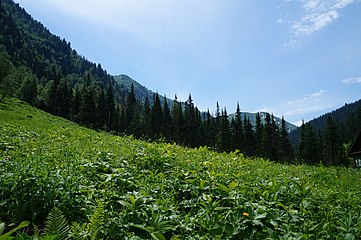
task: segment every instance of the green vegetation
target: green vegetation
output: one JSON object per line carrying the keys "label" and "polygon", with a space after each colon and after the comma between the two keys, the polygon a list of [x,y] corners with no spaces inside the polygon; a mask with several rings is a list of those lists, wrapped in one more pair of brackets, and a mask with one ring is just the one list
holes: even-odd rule
{"label": "green vegetation", "polygon": [[[346,168],[285,165],[273,163],[260,158],[246,158],[240,153],[217,153],[206,148],[193,149],[165,143],[151,143],[87,129],[61,118],[51,116],[18,100],[6,98],[0,105],[0,221],[7,224],[0,224],[1,232],[7,233],[18,226],[28,225],[20,222],[30,221],[29,227],[21,229],[26,233],[17,233],[18,239],[55,239],[260,239],[361,239],[361,173],[355,169]],[[59,238],[49,238],[55,235]]]}

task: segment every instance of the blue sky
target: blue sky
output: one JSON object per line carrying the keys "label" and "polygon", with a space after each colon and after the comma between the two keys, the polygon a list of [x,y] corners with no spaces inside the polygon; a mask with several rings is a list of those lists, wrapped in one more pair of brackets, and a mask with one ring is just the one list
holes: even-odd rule
{"label": "blue sky", "polygon": [[238,101],[242,110],[250,112],[267,111],[286,118],[290,122],[298,124],[303,120],[308,120],[361,98],[361,0],[193,0],[59,0],[15,0],[36,19],[41,22],[53,33],[70,42],[77,52],[94,62],[99,63],[112,75],[126,74],[152,90],[173,99],[176,93],[179,99],[186,100],[190,92],[195,103],[200,109],[214,111],[217,100],[229,113],[234,112]]}

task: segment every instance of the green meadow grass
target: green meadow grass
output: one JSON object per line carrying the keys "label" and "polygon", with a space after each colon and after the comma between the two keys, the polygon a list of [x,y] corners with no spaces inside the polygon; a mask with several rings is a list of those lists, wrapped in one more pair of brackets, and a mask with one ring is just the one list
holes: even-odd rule
{"label": "green meadow grass", "polygon": [[16,99],[6,99],[0,106],[0,222],[5,222],[9,229],[24,221],[31,221],[31,226],[25,229],[30,236],[38,229],[43,229],[50,210],[58,208],[67,220],[69,227],[67,234],[73,239],[121,239],[303,239],[361,239],[361,173],[357,169],[314,166],[276,164],[263,159],[245,157],[238,153],[225,154],[217,153],[206,148],[190,149],[167,143],[151,143],[127,137],[114,136],[108,133],[94,131],[36,109]]}

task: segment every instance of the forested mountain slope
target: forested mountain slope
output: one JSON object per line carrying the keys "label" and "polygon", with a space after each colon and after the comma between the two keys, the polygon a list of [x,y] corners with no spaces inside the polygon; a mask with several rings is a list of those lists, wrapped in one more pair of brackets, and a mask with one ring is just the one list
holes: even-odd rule
{"label": "forested mountain slope", "polygon": [[[325,114],[308,122],[313,129],[316,133],[321,132],[325,129],[327,123],[327,119],[330,118],[338,124],[340,129],[340,133],[343,139],[348,140],[353,140],[357,135],[357,134],[361,129],[361,99],[353,103],[346,104],[342,107],[331,112]],[[301,128],[298,128],[290,133],[290,138],[294,144],[298,144],[300,138],[301,132]]]}

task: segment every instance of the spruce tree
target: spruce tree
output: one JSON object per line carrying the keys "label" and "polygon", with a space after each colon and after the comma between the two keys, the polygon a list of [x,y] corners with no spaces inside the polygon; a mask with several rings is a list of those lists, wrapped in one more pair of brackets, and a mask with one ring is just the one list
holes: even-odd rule
{"label": "spruce tree", "polygon": [[286,122],[283,116],[282,115],[281,125],[281,129],[279,135],[279,157],[280,161],[286,163],[284,162],[290,163],[292,159],[293,155],[293,151],[292,146],[289,140],[288,135],[288,130],[286,126]]}
{"label": "spruce tree", "polygon": [[80,123],[90,127],[94,127],[96,122],[96,105],[94,97],[95,95],[95,91],[93,85],[89,85],[83,89],[82,97],[81,101],[80,110]]}
{"label": "spruce tree", "polygon": [[325,165],[340,165],[342,164],[338,161],[339,157],[339,153],[341,145],[340,141],[339,132],[337,125],[330,116],[329,118],[328,116],[326,123],[325,129],[323,135],[323,160]]}
{"label": "spruce tree", "polygon": [[171,135],[171,115],[167,100],[166,96],[164,96],[163,111],[163,134],[166,139],[170,139]]}
{"label": "spruce tree", "polygon": [[[109,131],[113,129],[114,129],[115,119],[115,104],[113,90],[112,82],[110,79],[109,84],[105,98],[105,117],[107,129]],[[134,89],[133,90],[134,92]]]}
{"label": "spruce tree", "polygon": [[163,112],[159,97],[158,93],[156,93],[154,97],[154,102],[152,110],[152,125],[151,123],[153,134],[153,138],[156,139],[162,137],[163,117]]}
{"label": "spruce tree", "polygon": [[185,141],[188,146],[194,147],[197,145],[196,142],[196,130],[197,132],[196,125],[196,121],[194,104],[190,93],[188,99],[185,103],[184,118],[185,127],[184,131],[185,137]]}
{"label": "spruce tree", "polygon": [[262,140],[263,136],[263,128],[264,128],[259,111],[256,115],[256,119],[255,134],[255,154],[258,156],[262,156],[263,154],[263,144]]}
{"label": "spruce tree", "polygon": [[271,117],[269,113],[266,113],[265,121],[264,126],[262,137],[262,151],[261,156],[262,156],[269,159],[274,160],[272,157],[273,153],[273,130],[272,126]]}
{"label": "spruce tree", "polygon": [[233,149],[237,149],[243,152],[244,136],[243,125],[241,117],[241,112],[240,110],[239,103],[237,103],[237,106],[235,115],[231,122],[232,136],[232,147]]}
{"label": "spruce tree", "polygon": [[134,119],[136,108],[136,98],[134,90],[134,86],[132,83],[130,91],[128,92],[126,100],[125,115],[125,127],[128,134],[134,134],[135,132]]}
{"label": "spruce tree", "polygon": [[78,86],[76,86],[74,95],[73,100],[72,107],[71,112],[72,110],[72,120],[75,122],[79,123],[80,119],[80,112],[81,98],[81,94]]}
{"label": "spruce tree", "polygon": [[177,95],[175,95],[175,97],[172,103],[171,115],[172,123],[172,140],[176,141],[176,142],[181,144],[185,142],[183,142],[184,127],[183,114],[182,105],[178,100]]}
{"label": "spruce tree", "polygon": [[152,117],[150,105],[148,97],[146,97],[144,104],[143,110],[144,110],[142,125],[143,133],[143,137],[151,138],[152,136],[152,126],[151,128],[152,121],[151,119]]}
{"label": "spruce tree", "polygon": [[5,52],[0,52],[0,103],[5,97],[10,96],[15,92],[14,86],[14,82],[13,78],[9,77],[13,72],[14,70],[14,66],[12,62],[10,60],[10,56]]}
{"label": "spruce tree", "polygon": [[106,129],[109,130],[106,128],[107,122],[107,110],[105,97],[105,93],[103,88],[101,88],[98,93],[97,100],[96,99],[97,107],[97,124],[96,122],[97,128],[104,130]]}
{"label": "spruce tree", "polygon": [[38,93],[38,89],[37,80],[34,76],[30,75],[32,76],[28,76],[24,82],[20,90],[21,98],[23,100],[27,102],[31,105],[34,105],[36,101]]}
{"label": "spruce tree", "polygon": [[317,138],[312,127],[309,123],[303,123],[301,127],[301,136],[298,153],[298,159],[301,163],[312,164],[314,165],[319,163],[320,161],[318,151],[319,151],[319,147],[317,143]]}
{"label": "spruce tree", "polygon": [[216,141],[216,149],[221,152],[223,152],[221,151],[227,152],[231,151],[231,136],[230,132],[228,116],[226,108],[222,111],[222,112],[220,120],[220,126],[217,134]]}
{"label": "spruce tree", "polygon": [[247,156],[253,156],[255,153],[255,138],[252,124],[251,123],[249,118],[246,118],[246,116],[244,116],[244,122],[243,120],[244,125],[245,137],[245,142],[244,146],[245,148],[245,152]]}

